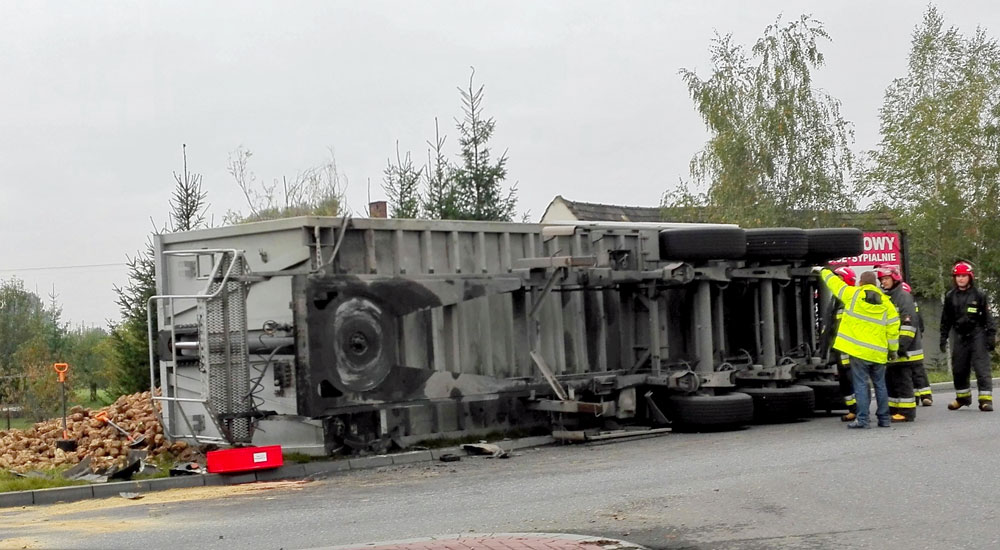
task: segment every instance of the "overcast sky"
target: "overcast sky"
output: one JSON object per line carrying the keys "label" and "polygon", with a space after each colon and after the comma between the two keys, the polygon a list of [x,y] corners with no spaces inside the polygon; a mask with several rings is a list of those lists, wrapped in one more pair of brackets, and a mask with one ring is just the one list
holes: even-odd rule
{"label": "overcast sky", "polygon": [[[871,149],[877,141],[877,115],[887,83],[905,72],[911,34],[927,6],[913,1],[829,1],[467,2],[53,2],[5,0],[0,7],[0,279],[20,278],[42,297],[55,290],[67,321],[101,326],[119,317],[111,285],[125,283],[124,257],[141,249],[151,228],[166,222],[173,172],[181,169],[181,143],[187,143],[190,170],[201,173],[217,222],[228,209],[243,209],[242,197],[226,171],[227,155],[241,145],[254,152],[250,167],[265,181],[321,163],[332,148],[341,171],[349,179],[348,206],[362,213],[369,197],[383,200],[382,171],[396,144],[423,160],[438,116],[450,153],[456,153],[455,117],[461,114],[457,86],[466,86],[473,65],[477,83],[486,84],[484,112],[497,120],[494,151],[509,150],[509,180],[518,184],[521,209],[537,220],[555,194],[582,201],[656,205],[664,191],[687,176],[688,162],[707,137],[677,72],[682,67],[709,74],[708,47],[714,31],[732,34],[749,46],[780,13],[789,19],[808,12],[824,23],[833,40],[823,46],[828,64],[815,76],[819,85],[843,102],[842,114],[856,126],[856,150]],[[1000,2],[940,2],[946,21],[968,34],[981,25],[996,37],[1000,30]]]}

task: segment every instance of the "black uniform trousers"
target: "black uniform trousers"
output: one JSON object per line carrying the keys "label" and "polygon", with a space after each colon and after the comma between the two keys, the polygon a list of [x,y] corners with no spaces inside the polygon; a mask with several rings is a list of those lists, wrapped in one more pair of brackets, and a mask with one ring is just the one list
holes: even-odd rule
{"label": "black uniform trousers", "polygon": [[970,374],[974,371],[976,376],[980,401],[992,401],[992,377],[989,352],[986,347],[985,333],[978,329],[966,335],[961,335],[953,330],[951,336],[951,356],[953,377],[957,400],[963,404],[971,404]]}
{"label": "black uniform trousers", "polygon": [[913,371],[913,362],[888,362],[886,369],[886,380],[889,398],[890,413],[894,415],[899,414],[910,420],[914,420],[916,415],[916,404],[914,396]]}
{"label": "black uniform trousers", "polygon": [[932,399],[932,392],[923,359],[911,362],[912,382],[914,389],[914,394],[917,400],[926,399]]}
{"label": "black uniform trousers", "polygon": [[838,360],[837,366],[839,389],[846,408],[851,413],[857,413],[857,408],[856,397],[854,393],[852,375],[849,362],[845,362],[846,355],[841,354],[837,354]]}

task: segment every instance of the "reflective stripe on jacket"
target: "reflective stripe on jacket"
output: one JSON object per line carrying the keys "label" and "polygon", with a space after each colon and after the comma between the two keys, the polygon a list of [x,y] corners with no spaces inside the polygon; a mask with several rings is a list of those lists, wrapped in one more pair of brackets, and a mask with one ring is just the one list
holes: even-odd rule
{"label": "reflective stripe on jacket", "polygon": [[920,361],[924,359],[924,353],[922,347],[922,329],[917,306],[913,296],[904,290],[898,282],[892,289],[885,293],[890,299],[896,309],[900,319],[899,346],[899,357],[889,363],[902,363]]}
{"label": "reflective stripe on jacket", "polygon": [[877,287],[870,284],[857,287],[847,285],[834,272],[824,268],[821,272],[821,278],[833,295],[845,305],[844,314],[840,322],[833,348],[837,350],[859,359],[879,364],[886,364],[889,351],[897,351],[899,347],[899,333],[900,321],[898,313],[888,297]]}
{"label": "reflective stripe on jacket", "polygon": [[[835,314],[835,324],[833,328],[835,334],[839,329],[839,325],[842,318],[843,318],[844,312],[843,304],[838,301],[837,304],[837,308]],[[839,356],[839,364],[845,367],[849,367],[850,363],[849,355],[842,353]]]}
{"label": "reflective stripe on jacket", "polygon": [[947,341],[953,329],[960,336],[968,335],[979,330],[984,331],[987,341],[994,341],[996,332],[996,323],[992,316],[989,298],[984,292],[971,283],[964,291],[955,287],[948,291],[945,296],[943,305],[940,328],[942,345]]}

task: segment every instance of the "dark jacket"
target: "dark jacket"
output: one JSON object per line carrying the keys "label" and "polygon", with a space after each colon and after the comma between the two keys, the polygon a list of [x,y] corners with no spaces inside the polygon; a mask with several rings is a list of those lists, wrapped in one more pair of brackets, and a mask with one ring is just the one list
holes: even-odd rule
{"label": "dark jacket", "polygon": [[954,330],[957,335],[964,338],[981,331],[985,334],[987,344],[991,346],[995,340],[996,326],[990,307],[987,294],[971,284],[964,290],[960,290],[956,287],[948,291],[944,298],[940,331],[942,347],[946,344],[950,331]]}
{"label": "dark jacket", "polygon": [[923,359],[922,340],[922,328],[915,301],[911,294],[905,291],[898,282],[892,289],[886,292],[899,314],[900,318],[899,357],[898,362],[903,362],[909,359]]}

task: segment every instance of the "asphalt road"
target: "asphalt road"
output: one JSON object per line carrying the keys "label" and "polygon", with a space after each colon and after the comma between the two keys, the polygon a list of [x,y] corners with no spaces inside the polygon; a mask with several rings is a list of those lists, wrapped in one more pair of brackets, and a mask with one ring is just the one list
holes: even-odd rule
{"label": "asphalt road", "polygon": [[919,408],[917,423],[850,431],[835,417],[714,434],[677,434],[611,443],[552,447],[518,452],[510,459],[467,458],[458,463],[429,463],[342,474],[303,484],[287,484],[266,488],[217,488],[218,493],[171,492],[172,498],[151,494],[139,501],[116,499],[0,511],[0,547],[55,548],[300,549],[468,532],[565,532],[625,539],[656,549],[941,549],[1000,549],[999,506],[1000,414],[969,409],[946,411],[944,404],[954,396],[943,392],[932,408]]}

